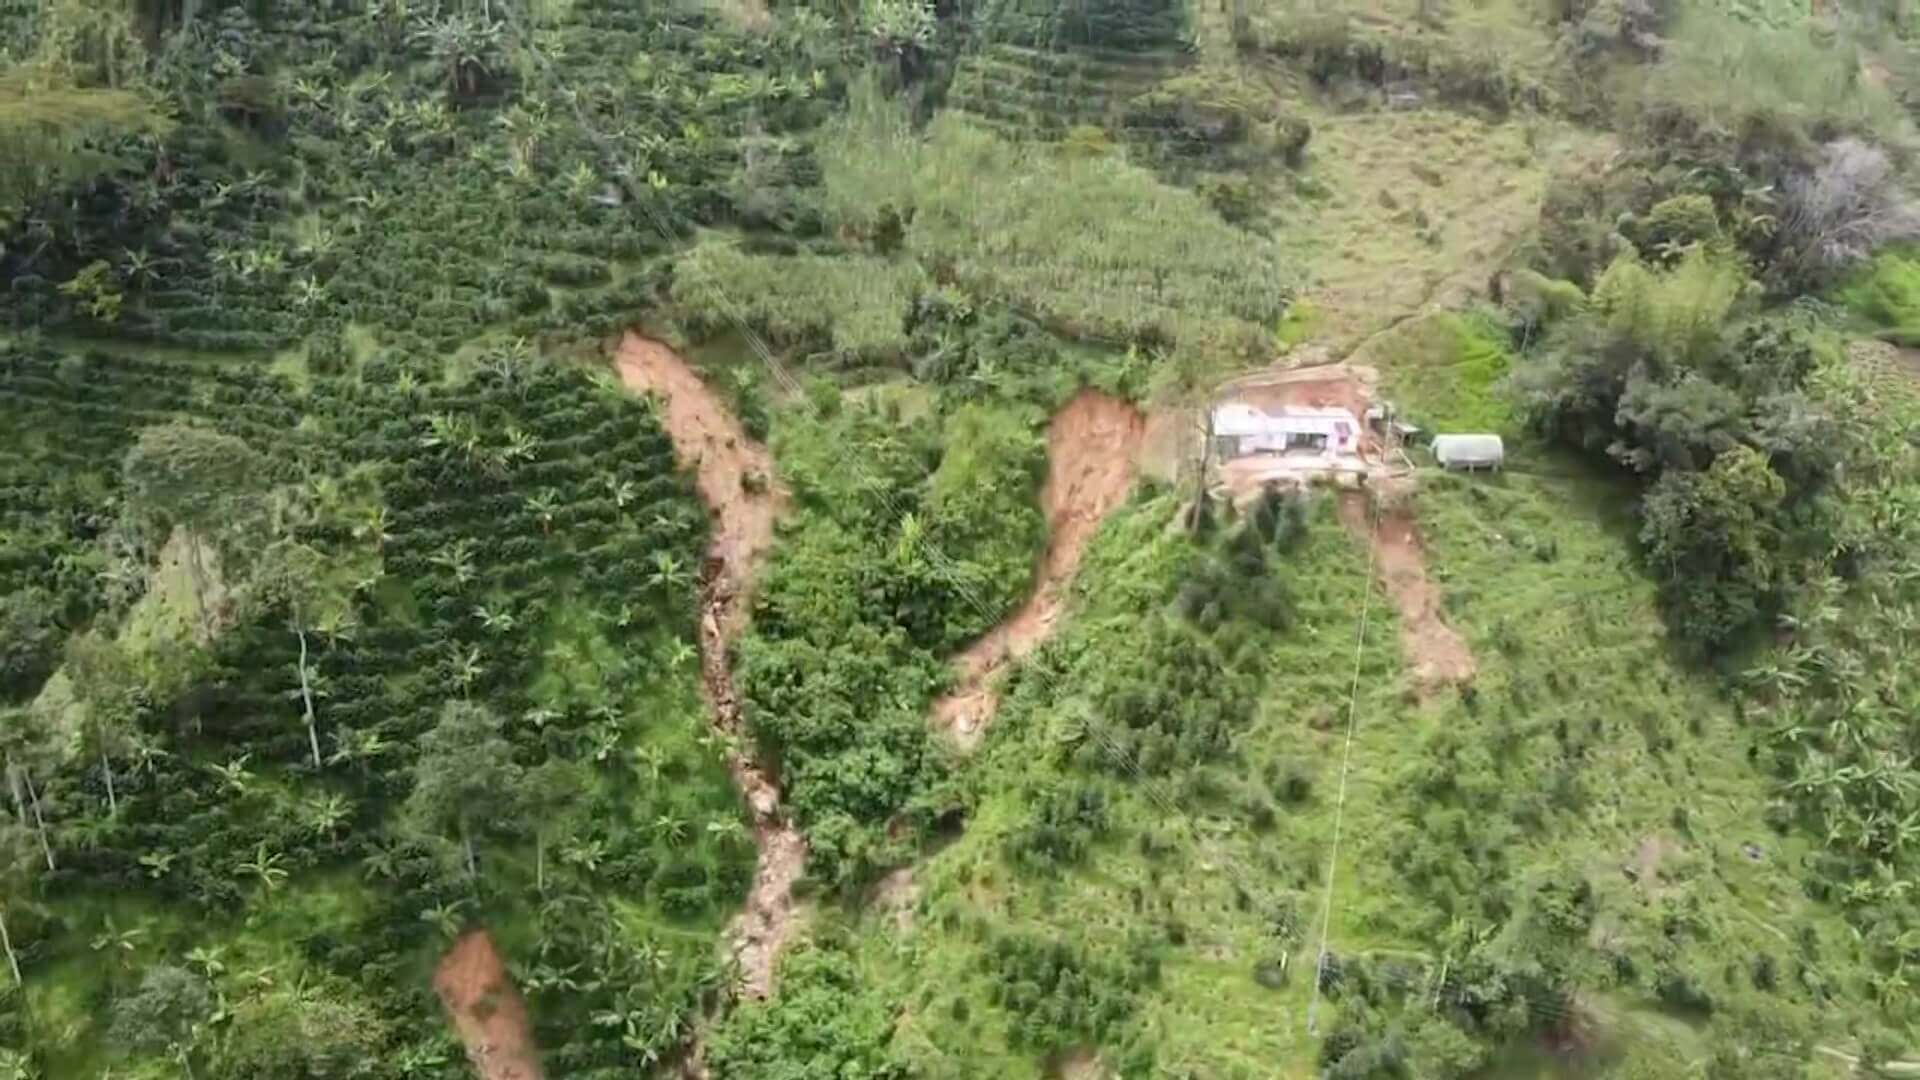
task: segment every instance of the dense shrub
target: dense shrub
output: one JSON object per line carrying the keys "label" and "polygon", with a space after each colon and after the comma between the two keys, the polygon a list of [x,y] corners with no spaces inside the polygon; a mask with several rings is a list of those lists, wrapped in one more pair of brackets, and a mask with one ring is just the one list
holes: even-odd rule
{"label": "dense shrub", "polygon": [[894,1021],[888,1004],[866,987],[850,954],[832,941],[797,949],[781,966],[780,994],[771,1001],[743,1004],[706,1041],[706,1063],[719,1080],[740,1080],[776,1076],[802,1080],[902,1080],[910,1074],[907,1066],[896,1059],[889,1046]]}
{"label": "dense shrub", "polygon": [[1737,261],[1695,248],[1671,270],[1654,270],[1624,255],[1596,283],[1589,307],[1551,332],[1539,359],[1518,376],[1524,398],[1538,426],[1568,443],[1608,457],[1648,480],[1641,539],[1680,637],[1705,647],[1724,645],[1770,620],[1805,573],[1796,563],[1835,552],[1839,525],[1825,495],[1861,448],[1853,439],[1857,406],[1847,389],[1843,361],[1810,320],[1792,313],[1747,319],[1740,313],[1750,285]]}

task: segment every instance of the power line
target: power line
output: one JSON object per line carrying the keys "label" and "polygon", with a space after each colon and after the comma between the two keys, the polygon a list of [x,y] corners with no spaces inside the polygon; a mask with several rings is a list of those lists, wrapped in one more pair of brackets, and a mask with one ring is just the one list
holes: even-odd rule
{"label": "power line", "polygon": [[1322,934],[1316,961],[1314,983],[1306,1015],[1307,1030],[1310,1035],[1317,1033],[1316,1017],[1322,979],[1320,975],[1326,962],[1334,893],[1348,784],[1352,748],[1357,717],[1357,694],[1361,674],[1365,641],[1375,585],[1373,578],[1377,554],[1376,536],[1379,520],[1378,502],[1369,494],[1368,564],[1365,592],[1355,645],[1353,671],[1349,697],[1347,730],[1344,743],[1331,850],[1329,857],[1322,920]]}

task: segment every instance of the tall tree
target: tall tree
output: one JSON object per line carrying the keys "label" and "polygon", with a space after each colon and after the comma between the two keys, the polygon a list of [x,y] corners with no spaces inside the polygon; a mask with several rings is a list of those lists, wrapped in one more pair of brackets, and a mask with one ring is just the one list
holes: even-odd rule
{"label": "tall tree", "polygon": [[250,592],[254,602],[262,608],[284,608],[288,615],[288,626],[297,638],[298,650],[295,672],[314,768],[319,770],[323,763],[317,731],[315,674],[311,665],[310,630],[345,615],[349,601],[348,591],[337,579],[326,557],[315,548],[286,536],[267,546],[256,566]]}
{"label": "tall tree", "polygon": [[536,842],[536,889],[544,895],[546,887],[545,855],[549,837],[555,833],[578,805],[581,793],[588,789],[590,783],[579,765],[560,757],[553,756],[531,771],[526,776],[524,808],[526,815],[531,818]]}
{"label": "tall tree", "polygon": [[30,873],[33,860],[33,843],[28,830],[19,821],[0,821],[0,949],[4,949],[10,972],[16,985],[24,984],[12,933],[13,923],[8,922],[20,898],[26,894],[26,880]]}
{"label": "tall tree", "polygon": [[108,798],[110,814],[117,816],[119,806],[111,757],[125,750],[145,693],[144,681],[124,646],[94,630],[71,639],[67,647],[65,670],[85,715],[83,738],[89,752],[98,758]]}
{"label": "tall tree", "polygon": [[112,1033],[116,1042],[134,1052],[167,1054],[178,1060],[189,1080],[193,1077],[192,1056],[200,1035],[214,1012],[214,996],[206,980],[196,973],[168,964],[147,969],[137,990],[113,1003]]}
{"label": "tall tree", "polygon": [[245,517],[254,500],[258,456],[243,440],[176,421],[143,429],[124,459],[123,470],[130,507],[150,520],[184,530],[203,634],[212,630],[205,599],[208,585],[204,553],[205,543],[231,534],[236,521]]}
{"label": "tall tree", "polygon": [[34,784],[33,774],[51,758],[54,728],[46,709],[30,706],[12,709],[0,714],[0,756],[4,761],[7,781],[14,804],[17,820],[34,828],[44,860],[49,871],[57,869],[50,843],[39,791]]}
{"label": "tall tree", "polygon": [[405,818],[414,829],[427,836],[453,836],[459,843],[469,878],[477,876],[476,835],[491,831],[513,831],[525,803],[524,770],[515,762],[499,716],[482,704],[463,700],[446,703],[436,726],[424,736],[413,772],[414,787],[404,806]]}

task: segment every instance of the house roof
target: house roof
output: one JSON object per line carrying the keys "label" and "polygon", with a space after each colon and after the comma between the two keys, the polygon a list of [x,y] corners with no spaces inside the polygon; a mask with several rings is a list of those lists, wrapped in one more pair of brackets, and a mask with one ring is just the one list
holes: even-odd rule
{"label": "house roof", "polygon": [[1283,406],[1273,412],[1241,403],[1226,403],[1215,408],[1212,415],[1214,434],[1226,436],[1273,434],[1298,429],[1298,421],[1318,421],[1311,426],[1317,430],[1327,422],[1338,421],[1357,426],[1357,422],[1351,411],[1337,407],[1307,406]]}

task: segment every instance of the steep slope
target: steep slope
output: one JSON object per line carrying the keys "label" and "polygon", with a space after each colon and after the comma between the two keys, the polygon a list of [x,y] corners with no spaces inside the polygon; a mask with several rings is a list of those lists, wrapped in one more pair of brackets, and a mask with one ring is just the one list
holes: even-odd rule
{"label": "steep slope", "polygon": [[733,952],[740,965],[742,992],[751,997],[764,997],[772,991],[775,963],[795,924],[791,891],[805,864],[806,842],[781,812],[779,779],[753,755],[729,668],[729,646],[743,627],[755,568],[772,544],[774,523],[787,499],[774,476],[770,455],[745,430],[687,363],[665,345],[630,331],[622,340],[614,363],[626,388],[660,401],[661,417],[682,467],[693,471],[700,494],[715,522],[703,575],[700,647],[704,696],[712,712],[714,729],[728,739],[727,766],[753,817],[758,859],[746,907],[729,928]]}
{"label": "steep slope", "polygon": [[1083,390],[1055,415],[1048,428],[1048,474],[1040,495],[1048,527],[1048,539],[1028,598],[1016,612],[966,648],[953,662],[959,685],[933,705],[933,722],[952,736],[964,751],[976,747],[998,704],[998,693],[990,683],[1007,665],[1026,656],[1052,634],[1085,549],[1104,517],[1126,498],[1146,429],[1145,417],[1130,404],[1094,390]]}

